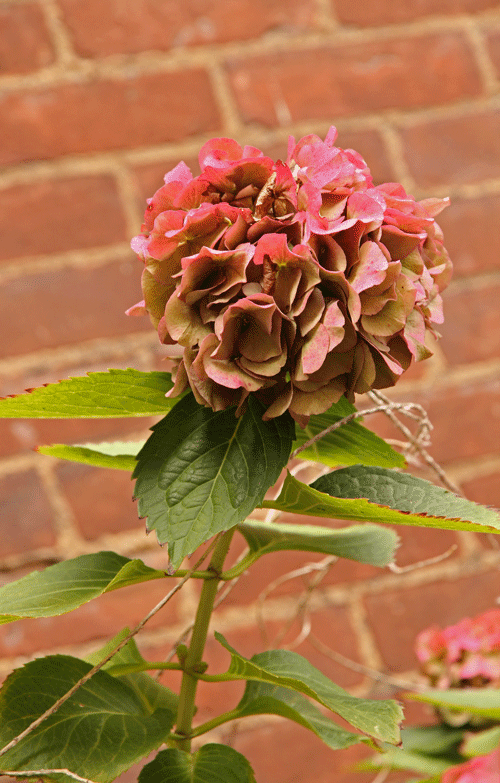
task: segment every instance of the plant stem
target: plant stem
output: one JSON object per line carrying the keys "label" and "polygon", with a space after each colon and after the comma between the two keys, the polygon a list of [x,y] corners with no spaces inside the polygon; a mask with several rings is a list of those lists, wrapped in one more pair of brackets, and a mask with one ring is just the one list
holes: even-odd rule
{"label": "plant stem", "polygon": [[213,574],[213,578],[204,580],[192,633],[190,645],[183,665],[184,669],[179,698],[176,733],[186,738],[178,739],[177,745],[181,750],[190,751],[192,742],[190,738],[195,707],[195,698],[198,681],[197,675],[193,673],[193,668],[201,663],[206,642],[209,625],[222,569],[235,528],[232,528],[221,535],[214,549],[208,569]]}

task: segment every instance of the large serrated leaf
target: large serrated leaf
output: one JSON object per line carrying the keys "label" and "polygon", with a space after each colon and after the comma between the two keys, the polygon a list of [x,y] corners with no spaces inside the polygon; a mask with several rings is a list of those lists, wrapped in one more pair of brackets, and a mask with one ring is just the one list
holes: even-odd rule
{"label": "large serrated leaf", "polygon": [[[231,662],[228,670],[222,675],[215,675],[216,680],[245,680],[262,682],[290,689],[313,699],[345,719],[353,726],[367,735],[386,742],[399,743],[399,725],[404,716],[397,702],[391,700],[375,701],[354,697],[330,680],[303,657],[294,652],[286,650],[274,650],[257,654],[250,660],[246,659],[230,646],[220,633],[216,633],[215,638],[230,652]],[[210,675],[201,675],[201,679],[211,680]]]}
{"label": "large serrated leaf", "polygon": [[0,589],[0,624],[24,618],[35,618],[56,616],[71,611],[106,592],[142,582],[166,577],[166,573],[148,567],[139,559],[132,560],[113,552],[101,552],[82,556],[53,565],[40,572],[33,572],[16,581],[3,585]]}
{"label": "large serrated leaf", "polygon": [[[166,738],[173,724],[175,714],[167,709],[161,708],[152,711],[146,701],[121,679],[113,677],[103,671],[99,671],[55,712],[2,757],[2,768],[12,770],[67,769],[85,778],[102,783],[108,783],[161,744]],[[91,669],[91,665],[76,658],[58,655],[38,659],[13,672],[6,681],[0,692],[0,742],[3,747],[46,711]],[[45,777],[70,783],[71,779],[65,775],[54,775]]]}
{"label": "large serrated leaf", "polygon": [[244,756],[228,746],[213,743],[205,745],[193,755],[174,748],[160,751],[154,760],[144,767],[139,776],[138,783],[255,783],[255,778],[251,766]]}
{"label": "large serrated leaf", "polygon": [[[235,709],[230,714],[232,720],[259,714],[272,714],[279,715],[295,722],[313,732],[329,747],[334,750],[346,748],[361,742],[371,742],[367,737],[348,731],[340,727],[325,715],[303,695],[293,690],[260,682],[248,682],[243,697]],[[279,729],[277,728],[277,739],[279,742]]]}
{"label": "large serrated leaf", "polygon": [[86,376],[70,378],[28,391],[29,393],[0,399],[0,418],[115,418],[139,416],[165,415],[177,402],[164,396],[173,387],[169,372],[144,372],[129,368],[90,373]]}
{"label": "large serrated leaf", "polygon": [[[300,458],[320,462],[331,467],[336,467],[340,465],[352,465],[358,463],[389,468],[403,468],[406,464],[404,457],[396,451],[384,440],[355,420],[352,420],[327,435],[300,453]],[[312,416],[304,429],[297,428],[295,448],[303,445],[309,440],[335,423],[357,411],[355,407],[343,397],[325,413]]]}
{"label": "large serrated leaf", "polygon": [[394,561],[395,552],[399,542],[398,536],[392,530],[375,525],[367,524],[335,529],[303,524],[271,523],[251,519],[247,519],[239,524],[238,528],[248,542],[250,549],[248,559],[252,560],[272,552],[283,551],[306,551],[332,555],[382,567]]}
{"label": "large serrated leaf", "polygon": [[264,501],[263,506],[293,513],[331,518],[471,531],[500,533],[500,515],[495,510],[476,504],[428,482],[410,475],[375,467],[356,466],[340,469],[318,479],[309,486],[287,474],[280,496],[275,500]]}
{"label": "large serrated leaf", "polygon": [[39,453],[70,461],[94,466],[124,470],[132,472],[137,464],[136,457],[146,441],[133,442],[116,442],[95,444],[91,443],[70,445],[62,444],[45,445],[36,448]]}
{"label": "large serrated leaf", "polygon": [[167,417],[153,427],[153,433],[139,454],[134,476],[137,480],[135,490],[140,515],[148,518],[148,528],[156,530],[159,542],[167,544],[172,567],[177,568],[183,558],[216,533],[229,529],[241,521],[262,502],[265,492],[277,479],[290,454],[294,429],[293,422],[288,414],[266,422],[262,421],[263,406],[251,396],[244,414],[237,419],[234,408],[217,412],[202,406],[189,394],[180,401]]}

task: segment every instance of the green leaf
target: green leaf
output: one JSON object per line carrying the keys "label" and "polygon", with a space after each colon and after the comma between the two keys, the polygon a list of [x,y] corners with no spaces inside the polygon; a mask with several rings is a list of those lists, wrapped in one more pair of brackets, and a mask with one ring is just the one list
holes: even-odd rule
{"label": "green leaf", "polygon": [[376,525],[366,524],[337,529],[301,524],[269,523],[252,519],[247,519],[239,524],[238,528],[248,542],[250,549],[248,560],[252,561],[271,552],[295,550],[315,552],[337,556],[360,562],[382,567],[394,561],[395,552],[400,540],[394,531]]}
{"label": "green leaf", "polygon": [[129,368],[90,373],[86,376],[67,379],[28,391],[29,393],[0,399],[0,418],[108,418],[119,417],[163,415],[175,405],[176,401],[164,396],[173,387],[169,372],[144,372]]}
{"label": "green leaf", "polygon": [[486,755],[500,746],[500,726],[493,727],[473,734],[467,733],[461,750],[462,754],[468,757]]}
{"label": "green leaf", "polygon": [[[368,735],[383,741],[394,743],[399,741],[399,724],[403,718],[402,710],[394,700],[375,701],[354,697],[330,680],[303,657],[294,652],[283,650],[277,650],[261,653],[248,660],[231,647],[220,633],[216,633],[215,638],[231,653],[231,661],[228,671],[222,675],[215,675],[216,681],[229,680],[248,680],[267,683],[294,690],[315,700],[345,719],[353,726]],[[211,680],[210,676],[202,674],[201,679]]]}
{"label": "green leaf", "polygon": [[177,749],[169,749],[160,751],[154,760],[145,766],[139,776],[137,783],[255,783],[255,778],[251,766],[244,756],[228,746],[217,744],[208,744],[192,755]]}
{"label": "green leaf", "polygon": [[[292,690],[267,683],[266,682],[248,682],[243,697],[231,715],[231,720],[259,714],[272,714],[279,715],[293,721],[315,733],[330,748],[334,750],[342,749],[361,742],[370,742],[367,738],[361,735],[350,732],[340,727],[325,715],[303,695]],[[277,740],[279,743],[279,729],[277,729]]]}
{"label": "green leaf", "polygon": [[[124,675],[115,674],[115,670],[118,666],[143,664],[145,662],[138,649],[134,639],[130,639],[124,647],[118,652],[103,666],[102,670],[122,681],[132,688],[139,698],[144,701],[148,709],[152,712],[159,708],[164,708],[175,714],[177,713],[178,701],[178,695],[144,672],[131,673]],[[102,648],[86,657],[85,660],[93,666],[103,660],[129,633],[129,628],[124,628]]]}
{"label": "green leaf", "polygon": [[0,624],[24,618],[52,617],[69,612],[106,592],[155,579],[166,578],[166,573],[146,566],[140,559],[131,560],[113,552],[100,552],[81,556],[53,565],[40,572],[33,572],[14,582],[7,583],[0,588]]}
{"label": "green leaf", "polygon": [[238,419],[233,408],[218,412],[202,406],[189,394],[180,401],[167,417],[153,427],[153,433],[139,454],[133,477],[137,479],[134,496],[139,499],[139,515],[148,517],[148,529],[156,529],[159,543],[167,543],[172,567],[177,568],[183,558],[215,534],[229,529],[241,521],[262,502],[265,492],[277,479],[290,454],[293,435],[293,422],[288,414],[267,422],[262,421],[263,406],[250,395],[245,413]]}
{"label": "green leaf", "polygon": [[263,506],[293,513],[332,518],[482,532],[500,532],[500,515],[494,510],[474,503],[414,476],[380,468],[359,465],[334,471],[309,485],[304,484],[288,474],[278,499],[263,502]]}
{"label": "green leaf", "polygon": [[450,767],[450,761],[444,760],[434,757],[423,755],[416,752],[407,751],[404,747],[390,747],[382,754],[378,754],[371,758],[370,762],[362,763],[356,767],[360,770],[370,770],[383,768],[398,769],[411,771],[426,775],[439,775]]}
{"label": "green leaf", "polygon": [[[352,465],[360,462],[366,465],[390,468],[403,468],[407,465],[404,457],[396,451],[384,440],[355,420],[351,420],[300,453],[300,458],[320,462],[331,467],[336,467],[340,465]],[[297,428],[294,449],[304,444],[309,440],[335,423],[356,411],[355,406],[342,397],[340,401],[332,406],[328,411],[322,414],[312,416],[304,429]]]}
{"label": "green leaf", "polygon": [[[102,783],[108,783],[161,744],[169,733],[175,717],[174,713],[164,708],[151,710],[146,700],[140,698],[134,690],[121,680],[100,670],[54,713],[2,757],[2,768],[11,770],[68,769],[83,777]],[[67,656],[56,655],[38,659],[15,671],[9,676],[0,692],[0,742],[3,747],[46,711],[91,669],[91,665],[81,660]],[[64,775],[55,775],[50,778],[70,783],[71,778]]]}
{"label": "green leaf", "polygon": [[468,712],[486,717],[496,721],[500,721],[500,690],[480,688],[466,688],[460,689],[439,690],[435,689],[417,693],[405,694],[409,698],[452,710]]}
{"label": "green leaf", "polygon": [[136,457],[146,441],[138,441],[136,442],[118,442],[93,444],[93,443],[69,445],[63,444],[48,445],[36,447],[39,453],[78,463],[82,463],[98,467],[113,468],[132,472],[137,464]]}

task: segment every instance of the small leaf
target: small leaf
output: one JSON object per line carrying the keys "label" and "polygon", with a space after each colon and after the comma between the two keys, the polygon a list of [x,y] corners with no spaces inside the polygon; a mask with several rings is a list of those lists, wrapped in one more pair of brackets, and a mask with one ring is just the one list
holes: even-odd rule
{"label": "small leaf", "polygon": [[79,463],[87,464],[92,466],[118,469],[132,472],[137,464],[136,457],[146,441],[137,441],[135,442],[120,442],[92,444],[77,444],[71,445],[59,444],[40,446],[36,448],[39,453]]}
{"label": "small leaf", "polygon": [[[164,708],[175,714],[177,713],[178,701],[178,695],[149,675],[143,672],[130,673],[125,675],[115,675],[114,670],[119,666],[134,664],[141,664],[145,662],[138,649],[134,639],[130,639],[124,647],[118,652],[103,666],[101,670],[122,681],[135,691],[138,697],[146,702],[148,709],[152,712],[159,708]],[[85,660],[93,666],[103,660],[129,633],[129,628],[124,628],[101,649],[86,656]]]}
{"label": "small leaf", "polygon": [[138,783],[255,783],[255,778],[251,766],[244,756],[228,746],[217,744],[206,744],[198,751],[192,755],[177,749],[169,749],[160,751],[154,760],[145,766],[139,775]]}
{"label": "small leaf", "polygon": [[452,710],[465,711],[486,717],[496,721],[500,721],[500,691],[496,689],[472,688],[442,690],[436,689],[417,693],[405,694],[409,698]]}
{"label": "small leaf", "polygon": [[[320,462],[331,467],[361,463],[372,466],[379,466],[389,468],[404,468],[406,464],[404,457],[392,448],[387,442],[365,427],[356,420],[352,420],[327,435],[300,453],[300,458]],[[347,416],[356,412],[355,406],[342,397],[340,401],[332,406],[328,411],[322,414],[312,416],[304,429],[297,428],[294,449],[304,444],[313,437]]]}
{"label": "small leaf", "polygon": [[[156,748],[165,740],[173,724],[175,716],[173,712],[163,708],[151,710],[147,702],[122,680],[100,670],[55,712],[2,757],[3,769],[24,770],[63,768],[100,783],[108,783]],[[0,742],[3,747],[46,711],[91,669],[91,665],[81,660],[67,656],[57,655],[38,659],[15,671],[9,676],[0,692]],[[62,774],[49,777],[69,783],[72,779]]]}
{"label": "small leaf", "polygon": [[165,572],[156,570],[146,566],[140,559],[132,560],[112,552],[100,552],[81,556],[53,565],[40,572],[33,572],[14,582],[7,583],[0,588],[0,624],[24,618],[52,617],[69,612],[106,592],[153,579],[167,578]]}
{"label": "small leaf", "polygon": [[[394,700],[373,701],[352,696],[339,686],[332,682],[304,658],[296,653],[285,650],[273,650],[256,655],[250,660],[243,657],[231,647],[220,633],[216,633],[215,638],[231,653],[231,662],[228,671],[222,675],[215,675],[218,680],[252,680],[291,689],[312,698],[345,719],[356,728],[370,736],[383,741],[394,743],[399,742],[399,724],[403,718],[402,710]],[[206,674],[202,679],[210,679]]]}
{"label": "small leaf", "polygon": [[163,372],[144,372],[129,368],[90,373],[86,376],[67,379],[31,390],[26,394],[0,398],[0,418],[108,418],[119,417],[163,415],[175,405],[176,401],[164,396],[173,387],[170,374]]}
{"label": "small leaf", "polygon": [[357,770],[371,770],[383,768],[407,770],[419,773],[423,775],[439,775],[447,769],[451,763],[456,763],[430,756],[422,755],[416,752],[407,751],[404,747],[388,747],[386,752],[372,757],[369,762],[363,762],[357,766]]}
{"label": "small leaf", "polygon": [[[248,682],[243,696],[235,710],[231,712],[231,720],[259,714],[272,714],[279,715],[293,721],[315,733],[327,746],[334,750],[342,749],[361,742],[370,742],[367,738],[361,735],[350,732],[340,727],[325,715],[303,695],[292,690],[262,682]],[[279,743],[279,728],[276,728],[277,739]]]}
{"label": "small leaf", "polygon": [[461,749],[462,754],[467,757],[473,757],[482,755],[486,755],[498,748],[500,744],[500,726],[493,727],[473,734],[471,733],[467,734],[463,745]]}
{"label": "small leaf", "polygon": [[382,567],[394,561],[395,553],[399,540],[394,531],[376,525],[366,524],[337,529],[301,524],[269,523],[252,519],[247,519],[239,524],[238,528],[245,538],[251,549],[250,560],[254,554],[256,559],[271,552],[295,550],[315,552],[337,556],[360,562]]}
{"label": "small leaf", "polygon": [[310,485],[304,484],[288,474],[279,497],[275,500],[264,501],[263,507],[301,514],[331,518],[482,532],[500,532],[500,515],[495,511],[462,498],[429,482],[410,475],[375,467],[358,466],[340,469],[318,479]]}
{"label": "small leaf", "polygon": [[218,412],[202,406],[189,394],[180,401],[167,417],[153,427],[153,433],[139,454],[133,477],[137,479],[134,496],[139,499],[139,515],[148,517],[148,528],[156,530],[159,542],[167,543],[172,567],[177,568],[183,558],[215,534],[229,529],[241,521],[262,502],[265,492],[277,479],[290,454],[294,428],[289,413],[266,422],[262,421],[263,406],[250,395],[245,413],[238,419],[233,408]]}

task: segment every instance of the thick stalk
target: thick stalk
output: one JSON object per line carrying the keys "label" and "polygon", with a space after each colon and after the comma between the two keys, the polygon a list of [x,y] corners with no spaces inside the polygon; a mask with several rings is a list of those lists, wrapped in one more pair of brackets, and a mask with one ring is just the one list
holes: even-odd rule
{"label": "thick stalk", "polygon": [[195,707],[195,699],[198,680],[197,675],[192,673],[195,667],[202,662],[203,654],[206,642],[208,630],[221,573],[235,528],[233,528],[222,534],[214,549],[208,569],[213,573],[213,578],[204,581],[189,647],[183,666],[184,670],[182,680],[179,699],[176,733],[186,739],[178,739],[177,746],[181,749],[189,752],[191,748],[191,742],[190,738]]}

